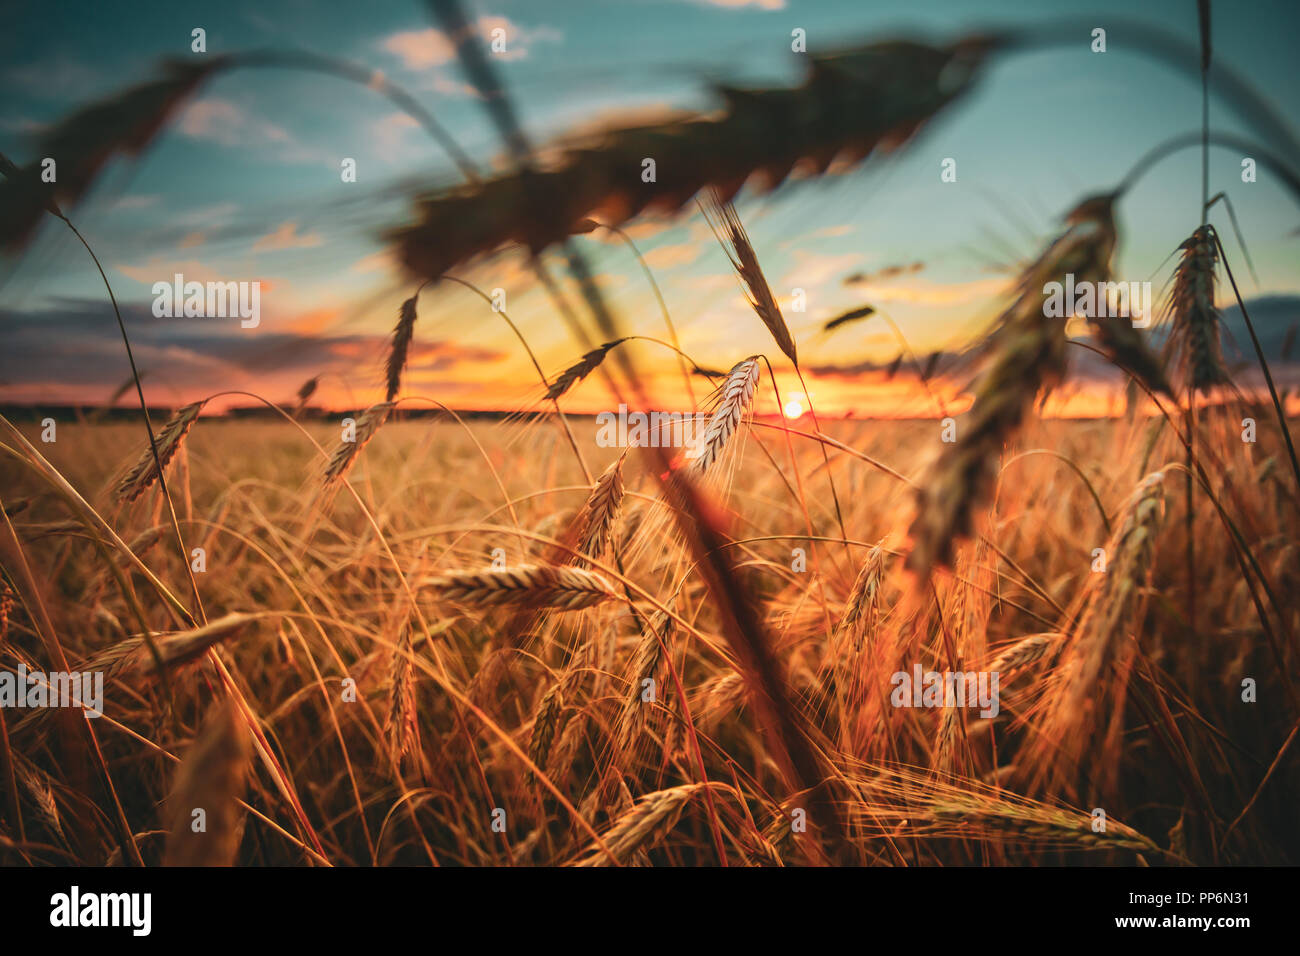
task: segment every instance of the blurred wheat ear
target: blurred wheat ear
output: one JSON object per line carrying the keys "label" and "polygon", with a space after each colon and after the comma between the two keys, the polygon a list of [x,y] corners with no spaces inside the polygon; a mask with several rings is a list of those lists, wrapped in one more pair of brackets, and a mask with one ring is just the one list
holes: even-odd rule
{"label": "blurred wheat ear", "polygon": [[[917,510],[910,531],[913,544],[906,566],[924,575],[935,565],[951,567],[956,542],[973,534],[974,512],[985,503],[1004,446],[1015,437],[1034,404],[1064,379],[1067,369],[1065,319],[1047,316],[1045,286],[1073,274],[1075,284],[1109,282],[1116,237],[1113,210],[1115,193],[1092,196],[1079,203],[1066,217],[1068,228],[1019,277],[1015,302],[1004,312],[988,347],[989,359],[969,413],[958,425],[956,441],[945,446],[916,494]],[[1162,368],[1128,318],[1089,319],[1103,352],[1112,362],[1143,380],[1150,389],[1170,393]]]}
{"label": "blurred wheat ear", "polygon": [[[418,199],[420,221],[388,234],[409,272],[429,279],[478,254],[518,240],[535,253],[589,229],[592,214],[614,227],[647,209],[675,212],[706,187],[715,187],[724,201],[731,199],[748,180],[761,178],[764,188],[779,187],[802,160],[813,173],[824,174],[837,157],[856,163],[875,152],[891,152],[901,147],[949,103],[969,89],[997,40],[975,35],[943,48],[912,41],[882,42],[843,52],[805,57],[809,65],[803,85],[792,89],[718,87],[724,109],[716,115],[673,118],[658,124],[608,129],[584,143],[571,145],[551,167],[510,173],[454,191]],[[643,158],[655,157],[658,175],[648,182],[641,177]]]}
{"label": "blurred wheat ear", "polygon": [[231,866],[235,862],[242,833],[242,813],[239,805],[249,768],[250,749],[245,729],[233,701],[228,700],[214,707],[178,768],[168,806],[170,835],[163,860],[165,866]]}
{"label": "blurred wheat ear", "polygon": [[29,240],[46,211],[62,217],[54,201],[75,202],[84,196],[106,163],[117,154],[138,154],[149,144],[179,105],[216,71],[229,66],[229,57],[211,56],[196,61],[170,60],[163,63],[161,77],[143,83],[86,106],[62,120],[40,136],[34,154],[57,161],[57,181],[47,186],[41,179],[42,167],[35,163],[21,169],[7,162],[5,170],[6,182],[0,184],[0,246],[15,248]]}

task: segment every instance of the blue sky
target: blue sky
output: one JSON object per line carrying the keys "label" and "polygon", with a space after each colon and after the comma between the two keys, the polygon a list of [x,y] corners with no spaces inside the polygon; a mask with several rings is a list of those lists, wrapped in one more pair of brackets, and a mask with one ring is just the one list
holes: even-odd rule
{"label": "blue sky", "polygon": [[[459,184],[455,166],[409,119],[372,91],[332,78],[276,70],[231,73],[203,87],[138,162],[117,162],[72,217],[100,253],[139,346],[151,402],[187,401],[226,388],[248,389],[284,402],[303,379],[322,373],[322,397],[343,405],[378,399],[385,338],[413,284],[395,268],[380,233],[411,218],[410,184],[441,189]],[[833,369],[889,362],[899,346],[878,319],[823,336],[820,325],[843,310],[868,302],[894,318],[917,353],[960,348],[985,330],[1005,303],[1012,261],[1031,256],[1057,229],[1057,217],[1083,195],[1115,184],[1149,147],[1200,124],[1199,88],[1193,80],[1143,56],[1132,39],[1111,28],[1106,54],[1091,53],[1086,32],[1075,43],[998,59],[968,98],[952,106],[898,155],[874,159],[846,174],[789,185],[768,196],[743,195],[738,207],[779,300],[805,289],[807,312],[786,311],[805,364],[829,370],[811,385],[818,402],[868,414],[907,414],[917,396]],[[1195,2],[892,2],[769,0],[501,0],[470,5],[482,32],[505,29],[507,52],[496,59],[521,117],[537,142],[650,113],[715,108],[709,83],[797,85],[807,63],[790,49],[791,29],[804,29],[813,54],[908,34],[943,42],[975,27],[1013,26],[1068,17],[1104,27],[1123,16],[1155,22],[1195,43]],[[164,56],[190,57],[190,30],[204,27],[209,53],[264,47],[308,49],[366,64],[412,92],[484,168],[497,161],[499,143],[423,3],[257,2],[214,4],[68,2],[20,5],[15,26],[0,42],[0,149],[20,162],[31,161],[34,135],[78,105],[147,77]],[[23,255],[0,261],[0,315],[18,331],[0,365],[0,401],[102,400],[128,372],[97,274],[67,231],[50,221]],[[746,304],[722,252],[698,213],[689,205],[679,217],[629,226],[664,292],[686,350],[702,365],[724,368],[754,351],[777,352]],[[534,404],[542,388],[502,324],[471,293],[443,286],[423,294],[408,391],[466,407],[514,408]],[[1211,189],[1229,192],[1259,273],[1246,294],[1270,297],[1281,325],[1300,287],[1295,268],[1300,208],[1262,166],[1256,184],[1240,182],[1240,153],[1216,148],[1211,155]],[[1173,251],[1195,226],[1200,182],[1199,153],[1190,149],[1158,165],[1122,204],[1119,277],[1165,283]],[[1300,16],[1294,3],[1215,4],[1215,57],[1240,72],[1288,121],[1300,115],[1293,45]],[[263,324],[255,330],[150,317],[151,283],[179,271],[195,279],[263,281]],[[458,271],[485,289],[506,288],[508,310],[551,373],[580,354],[516,254],[506,253]],[[662,337],[664,323],[639,267],[620,242],[581,239],[627,329]],[[675,362],[652,347],[637,347],[666,404],[678,399]],[[901,277],[846,287],[844,277],[911,262],[924,267]],[[1212,128],[1254,136],[1221,101],[1213,101]],[[601,408],[606,400],[594,379],[573,396],[578,406]],[[358,183],[340,183],[340,158],[357,159]],[[957,159],[958,182],[940,183],[940,162]],[[1218,215],[1230,255],[1238,248],[1225,215]]]}

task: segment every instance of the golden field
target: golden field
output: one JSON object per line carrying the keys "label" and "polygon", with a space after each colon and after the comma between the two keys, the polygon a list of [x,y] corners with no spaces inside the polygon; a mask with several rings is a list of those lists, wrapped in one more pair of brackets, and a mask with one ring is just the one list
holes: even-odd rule
{"label": "golden field", "polygon": [[[0,854],[6,864],[187,861],[253,864],[971,864],[1294,863],[1300,850],[1291,744],[1297,619],[1296,500],[1267,423],[1249,445],[1217,410],[1201,412],[1208,489],[1196,488],[1195,618],[1188,619],[1184,456],[1167,420],[1032,421],[998,464],[994,497],[950,570],[914,575],[902,565],[917,483],[942,447],[939,421],[829,423],[829,472],[808,420],[746,419],[703,484],[729,569],[758,620],[792,718],[768,724],[769,692],[728,640],[709,581],[672,516],[649,449],[597,449],[592,419],[569,419],[586,468],[596,477],[621,455],[621,494],[600,557],[579,559],[591,485],[556,418],[460,424],[450,418],[401,420],[402,404],[330,488],[320,478],[341,431],[338,422],[197,420],[166,471],[186,549],[203,548],[196,603],[157,483],[130,505],[116,502],[112,482],[142,450],[139,424],[62,424],[52,444],[33,426],[4,436],[4,563],[10,596],[0,669],[53,670],[54,648],[75,668],[140,636],[142,616],[167,667],[162,681],[146,644],[106,681],[103,718],[6,710],[5,757],[19,800],[5,809]],[[506,603],[446,584],[448,572],[489,571],[496,565],[581,566],[611,586],[567,610],[552,593]],[[893,706],[891,674],[924,670],[1000,672],[1000,713],[986,720],[973,708]],[[1230,535],[1238,534],[1261,577],[1248,584]],[[847,535],[842,538],[829,491],[833,476]],[[209,711],[223,682],[236,705]],[[206,831],[189,826],[194,807],[206,809]]]}

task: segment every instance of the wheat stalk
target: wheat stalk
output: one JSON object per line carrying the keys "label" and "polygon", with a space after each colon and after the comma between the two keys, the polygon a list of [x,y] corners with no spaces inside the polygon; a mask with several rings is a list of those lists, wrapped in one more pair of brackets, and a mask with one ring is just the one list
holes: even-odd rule
{"label": "wheat stalk", "polygon": [[1107,819],[1105,832],[1093,832],[1093,818],[1089,815],[1046,806],[1006,804],[993,801],[979,801],[940,800],[920,811],[920,816],[941,824],[962,823],[1003,836],[1062,841],[1085,848],[1122,848],[1162,852],[1157,845],[1137,831],[1117,821]]}
{"label": "wheat stalk", "polygon": [[[1143,593],[1153,568],[1157,534],[1164,511],[1163,481],[1166,473],[1159,471],[1146,476],[1131,495],[1121,524],[1107,546],[1108,566],[1098,585],[1091,589],[1079,618],[1060,649],[1056,680],[1038,733],[1042,748],[1053,748],[1064,763],[1077,760],[1085,740],[1103,708],[1098,696],[1098,682],[1105,666],[1117,656],[1119,642],[1140,625]],[[1101,689],[1108,694],[1123,693],[1123,684]]]}
{"label": "wheat stalk", "polygon": [[855,321],[868,317],[874,314],[876,310],[871,306],[863,306],[842,313],[838,316],[824,323],[822,331],[829,332]]}
{"label": "wheat stalk", "polygon": [[26,793],[38,819],[47,829],[66,845],[67,840],[48,775],[22,757],[15,755],[13,766],[16,780]]}
{"label": "wheat stalk", "polygon": [[732,670],[707,682],[699,693],[700,701],[692,710],[698,725],[705,728],[712,728],[725,716],[738,712],[745,705],[747,689],[744,678],[739,672]]}
{"label": "wheat stalk", "polygon": [[836,629],[838,637],[849,639],[854,651],[861,651],[863,644],[863,638],[874,633],[879,619],[880,593],[888,552],[878,544],[871,548],[847,599],[844,611]]}
{"label": "wheat stalk", "polygon": [[46,210],[62,217],[53,196],[75,203],[88,191],[101,169],[116,154],[139,154],[157,134],[173,111],[215,71],[228,67],[231,57],[219,55],[168,60],[163,64],[163,75],[81,108],[41,133],[34,155],[55,160],[59,176],[52,188],[42,181],[43,166],[35,161],[20,169],[6,160],[4,171],[8,181],[0,186],[0,205],[7,214],[0,218],[0,244],[14,247],[29,240]]}
{"label": "wheat stalk", "polygon": [[586,353],[575,363],[563,371],[548,388],[544,399],[553,401],[564,395],[576,384],[581,381],[602,364],[606,356],[611,350],[624,342],[627,338],[621,338],[605,343]]}
{"label": "wheat stalk", "polygon": [[562,610],[578,610],[620,597],[612,583],[600,574],[581,568],[526,564],[504,569],[484,571],[458,571],[425,580],[421,586],[437,592],[442,599],[472,607],[490,607],[506,605],[517,605],[554,608]]}

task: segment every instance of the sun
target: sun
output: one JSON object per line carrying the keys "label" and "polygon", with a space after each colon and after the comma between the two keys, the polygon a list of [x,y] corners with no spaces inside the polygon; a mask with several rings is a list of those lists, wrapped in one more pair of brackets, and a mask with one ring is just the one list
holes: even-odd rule
{"label": "sun", "polygon": [[786,418],[793,419],[797,419],[802,416],[805,410],[801,402],[796,398],[792,398],[784,405],[784,413]]}

